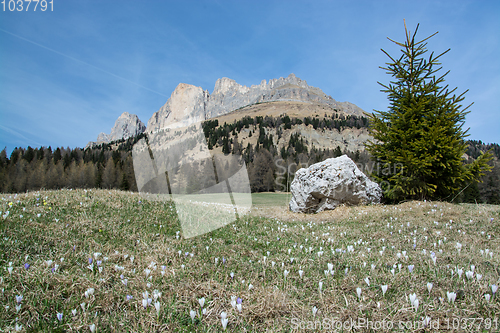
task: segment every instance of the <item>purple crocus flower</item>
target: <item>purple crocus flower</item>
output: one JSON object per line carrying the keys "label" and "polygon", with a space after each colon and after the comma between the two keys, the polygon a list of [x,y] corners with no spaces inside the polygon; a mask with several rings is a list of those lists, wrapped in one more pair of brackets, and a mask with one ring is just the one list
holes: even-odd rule
{"label": "purple crocus flower", "polygon": [[225,264],[226,262],[226,260],[223,256],[222,263]]}
{"label": "purple crocus flower", "polygon": [[408,268],[410,273],[412,273],[413,269],[414,269],[414,265],[409,265]]}
{"label": "purple crocus flower", "polygon": [[26,270],[28,270],[30,266],[28,263],[25,263],[24,266]]}
{"label": "purple crocus flower", "polygon": [[132,295],[131,295],[127,295],[126,297],[128,302],[129,301],[134,298],[133,297]]}
{"label": "purple crocus flower", "polygon": [[51,270],[52,273],[55,273],[56,268],[54,266]]}
{"label": "purple crocus flower", "polygon": [[103,261],[99,260],[96,262],[97,266],[99,266],[103,263],[101,262]]}
{"label": "purple crocus flower", "polygon": [[63,315],[63,313],[57,313],[57,319],[60,321],[62,321]]}
{"label": "purple crocus flower", "polygon": [[93,261],[91,256],[88,260],[89,264],[92,264],[92,260]]}
{"label": "purple crocus flower", "polygon": [[242,304],[242,299],[238,297],[237,300],[237,304]]}

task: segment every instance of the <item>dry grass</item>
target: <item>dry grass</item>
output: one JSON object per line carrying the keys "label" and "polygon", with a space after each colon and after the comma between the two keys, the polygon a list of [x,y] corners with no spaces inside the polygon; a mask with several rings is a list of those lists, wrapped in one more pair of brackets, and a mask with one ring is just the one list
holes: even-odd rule
{"label": "dry grass", "polygon": [[347,115],[349,114],[342,111],[336,111],[330,107],[323,105],[305,102],[289,101],[278,101],[274,102],[267,102],[248,106],[215,118],[218,119],[221,125],[225,122],[230,123],[241,119],[246,116],[254,118],[260,116],[278,117],[285,114],[292,118],[316,117],[314,116],[323,117],[326,113],[329,118],[336,113],[339,115]]}
{"label": "dry grass", "polygon": [[[181,237],[179,224],[172,204],[146,200],[135,194],[113,191],[64,190],[2,196],[0,210],[9,214],[5,219],[1,218],[0,253],[0,331],[14,331],[17,324],[22,331],[63,332],[90,331],[89,325],[96,325],[96,332],[160,332],[183,331],[222,332],[220,313],[225,310],[228,319],[227,330],[237,332],[261,332],[320,331],[344,323],[344,331],[423,331],[422,320],[429,316],[431,325],[426,331],[458,331],[475,318],[475,323],[462,331],[499,331],[500,302],[490,287],[499,284],[500,268],[499,233],[500,207],[488,205],[455,205],[439,202],[409,202],[394,206],[340,207],[333,211],[310,215],[289,213],[284,207],[260,207],[238,221],[205,235],[187,240]],[[154,306],[143,307],[142,300],[146,291],[151,299],[160,303],[159,315]],[[231,305],[231,295],[242,299],[242,313]],[[410,304],[409,297],[414,292],[420,302],[417,310]],[[447,292],[458,293],[454,304],[448,301]],[[465,277],[471,266],[475,265],[473,277]],[[203,314],[198,299],[206,299]],[[386,295],[382,293],[381,285],[388,285]],[[333,273],[326,271],[329,263],[333,264]],[[426,290],[428,281],[434,284],[431,291]],[[190,316],[190,310],[197,312],[193,322]],[[436,255],[436,264],[432,262],[431,251]],[[371,324],[352,327],[369,320]],[[88,288],[94,288],[94,294],[88,295]],[[57,313],[63,313],[62,321],[57,319]],[[19,304],[16,295],[24,297]],[[313,317],[313,306],[319,310]],[[361,288],[361,298],[357,294],[357,288]],[[89,257],[94,266],[89,268]],[[285,279],[284,270],[290,271]]]}
{"label": "dry grass", "polygon": [[[230,124],[247,116],[253,118],[267,116],[277,118],[286,114],[291,118],[296,118],[303,119],[307,117],[313,118],[317,117],[321,119],[325,116],[329,118],[336,115],[341,116],[349,116],[353,114],[342,111],[337,111],[328,106],[312,103],[292,101],[277,101],[251,105],[212,119],[217,119],[221,126],[225,123]],[[284,145],[286,146],[292,134],[299,132],[309,144],[311,149],[313,144],[316,149],[325,149],[339,146],[350,151],[364,150],[363,143],[370,138],[367,129],[345,128],[339,133],[336,129],[330,130],[326,129],[319,135],[312,125],[307,126],[303,125],[295,125],[290,129],[286,129],[278,136],[275,129],[266,129],[267,134],[273,134],[275,146],[279,149]],[[255,132],[259,130],[256,125],[250,125],[249,129],[244,129],[238,133],[238,139],[242,147],[246,147],[249,143],[255,147],[258,139],[258,135],[249,136],[249,130]],[[213,151],[221,153],[222,149],[221,146],[216,146]]]}

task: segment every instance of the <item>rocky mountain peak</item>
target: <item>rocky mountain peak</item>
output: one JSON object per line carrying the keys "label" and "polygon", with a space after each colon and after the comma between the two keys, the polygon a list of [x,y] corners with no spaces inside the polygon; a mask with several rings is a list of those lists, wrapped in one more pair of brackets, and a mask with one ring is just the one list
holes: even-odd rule
{"label": "rocky mountain peak", "polygon": [[137,115],[128,113],[129,112],[123,112],[118,118],[115,122],[110,134],[102,132],[98,135],[96,142],[91,142],[86,146],[91,146],[96,144],[107,143],[118,140],[125,139],[135,136],[142,133],[146,130],[146,126],[140,120]]}
{"label": "rocky mountain peak", "polygon": [[236,92],[242,94],[249,92],[249,88],[245,86],[238,84],[235,80],[224,77],[224,78],[219,79],[216,81],[214,89],[212,95],[225,94],[229,92],[236,93]]}
{"label": "rocky mountain peak", "polygon": [[209,93],[201,88],[190,84],[180,83],[176,88],[167,102],[149,119],[147,127],[147,132],[152,132],[166,127],[173,128],[182,127],[205,120],[205,111]]}
{"label": "rocky mountain peak", "polygon": [[127,112],[123,112],[123,113],[118,117],[123,119],[124,117],[125,119],[129,118],[133,118],[133,116],[134,116],[138,117],[135,115],[131,115],[131,114]]}
{"label": "rocky mountain peak", "polygon": [[218,79],[211,94],[201,88],[186,84],[179,84],[166,104],[149,119],[147,128],[148,132],[156,131],[167,126],[172,127],[188,126],[193,123],[220,116],[246,106],[258,103],[278,101],[294,101],[320,104],[356,115],[361,115],[363,111],[352,103],[339,103],[318,88],[309,86],[305,80],[301,80],[292,73],[287,78],[271,79],[267,84],[265,79],[260,84],[249,87],[238,84],[235,80],[225,77]]}
{"label": "rocky mountain peak", "polygon": [[269,81],[269,88],[273,89],[278,88],[282,86],[289,85],[297,86],[304,89],[310,89],[310,88],[306,81],[299,78],[295,76],[296,75],[292,73],[286,78],[273,79]]}
{"label": "rocky mountain peak", "polygon": [[[168,100],[148,121],[146,130],[151,133],[166,127],[173,128],[188,126],[192,124],[229,113],[244,107],[259,103],[282,101],[291,101],[323,105],[350,114],[359,116],[363,115],[363,110],[351,103],[347,102],[340,103],[324,93],[321,89],[307,85],[306,81],[299,78],[292,73],[288,77],[268,80],[262,80],[260,84],[249,87],[238,84],[235,80],[225,77],[216,80],[212,94],[200,87],[184,83],[180,83],[172,93]],[[100,133],[97,142],[109,142],[138,134],[144,132],[144,126],[137,116],[124,112],[117,120],[110,134]]]}

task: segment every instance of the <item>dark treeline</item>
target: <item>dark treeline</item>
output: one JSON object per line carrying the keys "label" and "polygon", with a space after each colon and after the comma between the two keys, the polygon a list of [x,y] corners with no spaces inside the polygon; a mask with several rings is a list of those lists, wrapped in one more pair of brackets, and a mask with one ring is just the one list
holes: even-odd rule
{"label": "dark treeline", "polygon": [[493,167],[492,171],[482,177],[482,182],[478,183],[470,183],[460,196],[461,202],[478,203],[500,204],[500,145],[495,143],[493,144],[486,144],[480,141],[473,140],[469,140],[466,152],[469,158],[469,162],[478,157],[483,152],[490,151],[494,155],[494,159],[492,163]]}
{"label": "dark treeline", "polygon": [[117,189],[137,191],[132,161],[131,148],[139,137],[110,144],[105,144],[91,148],[82,149],[78,148],[73,149],[60,147],[55,149],[49,147],[31,148],[15,148],[8,158],[5,149],[0,152],[0,192],[23,192],[42,189],[80,188],[96,188]]}
{"label": "dark treeline", "polygon": [[[216,145],[219,141],[229,137],[230,135],[235,136],[244,128],[248,128],[251,126],[257,126],[261,136],[266,128],[278,129],[278,140],[281,136],[282,130],[291,129],[293,125],[298,125],[303,124],[307,126],[312,125],[315,130],[330,130],[337,129],[339,132],[346,128],[364,128],[368,127],[368,118],[348,115],[348,116],[339,115],[336,113],[329,117],[325,114],[322,118],[319,117],[291,118],[287,115],[282,115],[278,117],[258,116],[254,118],[247,116],[230,124],[225,123],[219,127],[218,119],[208,120],[203,123],[203,130],[208,143],[209,149]],[[259,136],[259,143],[263,143],[260,138]]]}
{"label": "dark treeline", "polygon": [[[338,146],[330,149],[319,149],[310,144],[298,133],[291,134],[288,140],[279,150],[274,142],[282,139],[283,131],[299,124],[311,125],[318,130],[335,129],[340,131],[347,128],[364,128],[368,126],[367,118],[351,116],[345,117],[336,115],[329,117],[322,117],[291,118],[287,116],[273,117],[245,117],[232,123],[219,125],[218,120],[208,120],[203,123],[203,130],[210,149],[221,148],[223,153],[241,155],[246,163],[251,186],[253,192],[274,191],[288,191],[296,170],[330,158],[346,154],[357,163],[361,170],[368,175],[376,167],[366,151],[347,151]],[[0,192],[6,193],[21,192],[43,189],[82,188],[99,188],[137,191],[131,151],[134,144],[145,135],[141,135],[137,137],[83,149],[41,147],[16,148],[8,157],[5,149],[0,152]],[[494,155],[493,170],[484,176],[481,183],[464,184],[461,191],[453,198],[455,202],[485,203],[500,204],[500,146],[496,144],[485,144],[480,141],[471,141],[468,144],[467,154],[470,162],[481,153],[491,149]],[[257,136],[256,143],[243,146],[237,136],[244,128],[250,136]]]}
{"label": "dark treeline", "polygon": [[495,143],[493,144],[487,144],[483,143],[480,139],[479,141],[475,140],[469,140],[468,143],[468,147],[466,151],[466,153],[469,157],[476,158],[483,152],[490,150],[491,150],[492,154],[498,159],[500,159],[500,145]]}

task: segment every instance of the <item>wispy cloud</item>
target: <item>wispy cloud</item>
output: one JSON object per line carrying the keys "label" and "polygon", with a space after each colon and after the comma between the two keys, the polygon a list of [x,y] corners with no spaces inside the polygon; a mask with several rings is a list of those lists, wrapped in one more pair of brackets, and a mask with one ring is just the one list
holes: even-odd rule
{"label": "wispy cloud", "polygon": [[136,82],[127,79],[96,66],[84,61],[73,57],[43,45],[35,42],[31,40],[8,31],[0,28],[0,32],[1,31],[22,40],[42,48],[74,61],[85,65],[97,70],[101,72],[109,75],[137,86],[161,96],[168,97],[168,96],[147,87]]}
{"label": "wispy cloud", "polygon": [[[271,0],[263,3],[221,1],[216,4],[202,1],[129,3],[104,2],[98,7],[85,1],[61,3],[56,11],[47,15],[30,14],[6,17],[0,24],[0,86],[0,115],[3,125],[0,146],[28,139],[35,144],[49,142],[59,145],[83,145],[101,132],[109,132],[117,117],[124,111],[137,114],[144,123],[164,104],[179,82],[193,84],[211,92],[217,78],[226,76],[248,86],[292,73],[340,101],[350,101],[368,111],[388,108],[387,96],[380,92],[376,81],[387,82],[391,79],[379,68],[387,60],[379,48],[387,49],[390,54],[400,52],[385,37],[401,40],[404,36],[403,18],[412,30],[420,23],[419,35],[425,37],[437,31],[441,32],[429,41],[429,47],[436,52],[453,49],[443,60],[444,70],[451,70],[447,83],[461,91],[469,89],[465,103],[476,102],[467,119],[466,127],[471,127],[471,138],[500,143],[498,131],[499,97],[499,62],[500,2],[461,1],[459,5],[452,2],[423,0],[416,6],[408,1],[315,2],[289,1],[285,7],[282,1]],[[6,131],[4,127],[18,132],[24,139]]]}
{"label": "wispy cloud", "polygon": [[25,146],[31,145],[42,146],[43,144],[37,141],[34,141],[33,138],[29,138],[22,134],[20,129],[17,129],[12,127],[8,127],[1,125],[0,124],[0,128],[3,131],[12,135],[16,138],[11,141],[19,143],[19,145],[27,145]]}

